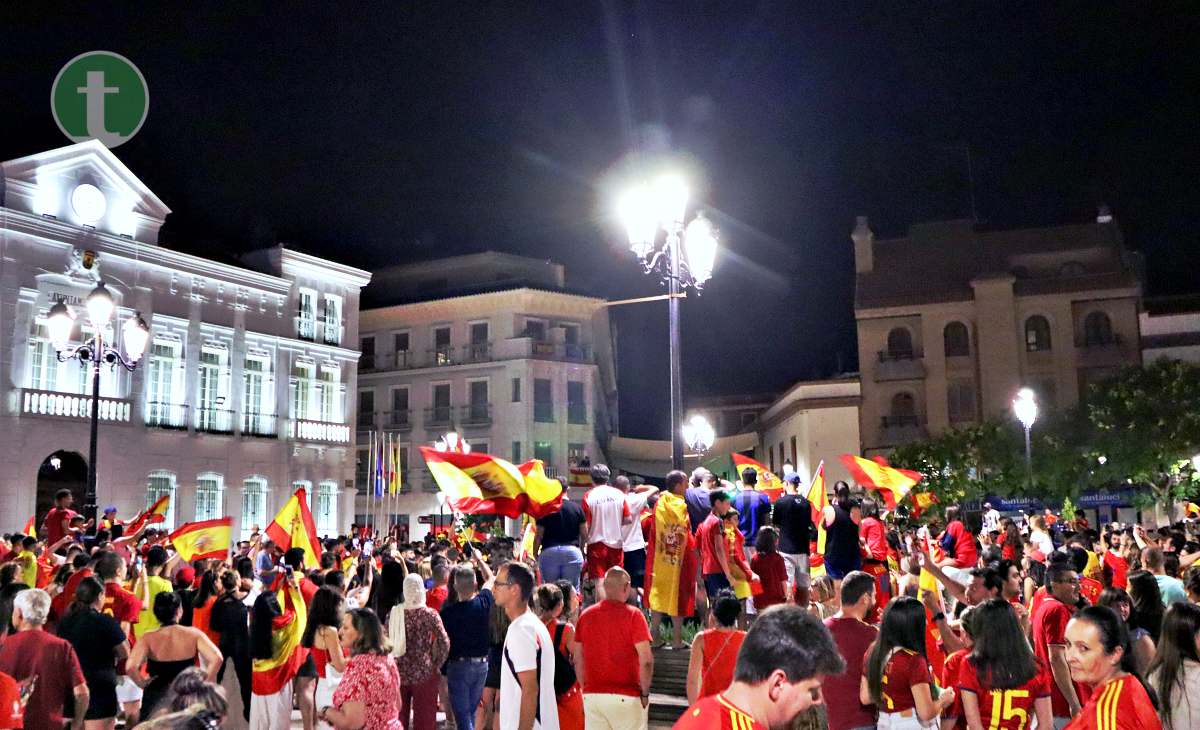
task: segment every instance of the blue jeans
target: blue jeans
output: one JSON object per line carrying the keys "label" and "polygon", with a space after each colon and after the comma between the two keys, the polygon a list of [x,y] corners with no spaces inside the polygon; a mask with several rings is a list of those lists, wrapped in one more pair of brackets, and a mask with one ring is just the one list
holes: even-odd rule
{"label": "blue jeans", "polygon": [[449,697],[458,730],[473,730],[476,709],[481,699],[488,670],[488,662],[453,660],[448,662],[446,671]]}
{"label": "blue jeans", "polygon": [[542,576],[542,583],[551,583],[560,579],[567,579],[578,591],[580,584],[580,578],[583,566],[583,554],[576,545],[560,545],[543,549],[539,555],[539,566]]}

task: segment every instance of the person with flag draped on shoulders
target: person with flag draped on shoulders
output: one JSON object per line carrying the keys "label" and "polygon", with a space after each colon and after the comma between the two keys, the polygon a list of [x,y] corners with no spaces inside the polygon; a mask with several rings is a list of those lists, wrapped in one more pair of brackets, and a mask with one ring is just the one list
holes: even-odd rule
{"label": "person with flag draped on shoulders", "polygon": [[300,642],[306,626],[307,615],[297,576],[289,571],[276,570],[270,577],[270,582],[255,601],[251,617],[250,636],[252,663],[250,726],[252,730],[285,730],[290,727],[292,703],[292,682],[307,656],[308,650],[301,647]]}
{"label": "person with flag draped on shoulders", "polygon": [[697,575],[699,570],[699,558],[695,538],[691,530],[687,504],[684,495],[689,485],[688,476],[680,470],[668,472],[665,481],[666,490],[660,493],[654,510],[647,545],[645,591],[651,614],[651,630],[652,644],[660,646],[659,629],[663,616],[670,616],[672,625],[672,648],[681,649],[687,647],[682,638],[682,621],[693,614],[696,600]]}

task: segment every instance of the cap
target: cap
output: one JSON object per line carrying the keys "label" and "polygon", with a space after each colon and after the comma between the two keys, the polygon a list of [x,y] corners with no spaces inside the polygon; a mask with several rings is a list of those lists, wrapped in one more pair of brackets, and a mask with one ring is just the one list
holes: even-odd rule
{"label": "cap", "polygon": [[190,566],[185,566],[176,573],[176,581],[182,583],[189,585],[195,581],[195,569]]}
{"label": "cap", "polygon": [[118,511],[116,507],[111,505],[107,507],[106,507],[103,512],[105,514],[115,513]]}
{"label": "cap", "polygon": [[802,480],[800,474],[794,471],[792,471],[785,474],[783,478],[785,482],[789,482],[795,484],[799,484]]}

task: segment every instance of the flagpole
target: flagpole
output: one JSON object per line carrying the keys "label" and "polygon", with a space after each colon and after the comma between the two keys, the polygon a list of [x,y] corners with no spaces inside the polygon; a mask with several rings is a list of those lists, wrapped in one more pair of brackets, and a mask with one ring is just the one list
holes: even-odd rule
{"label": "flagpole", "polygon": [[374,493],[374,460],[375,456],[374,443],[374,431],[369,432],[368,476],[367,481],[368,492],[367,493],[368,501],[365,512],[367,526],[373,525],[374,518],[372,501]]}

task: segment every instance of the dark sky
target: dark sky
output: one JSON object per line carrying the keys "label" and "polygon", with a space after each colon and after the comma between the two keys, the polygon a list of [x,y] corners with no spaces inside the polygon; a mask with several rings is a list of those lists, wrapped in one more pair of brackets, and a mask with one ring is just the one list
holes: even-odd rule
{"label": "dark sky", "polygon": [[[1184,3],[627,2],[586,0],[529,3],[396,2],[369,14],[356,4],[277,3],[271,12],[174,13],[93,2],[56,14],[44,7],[0,8],[0,160],[66,144],[49,114],[49,88],[60,66],[80,52],[103,49],[127,55],[148,78],[151,111],[143,129],[116,154],[174,210],[164,230],[164,244],[197,253],[236,252],[278,241],[365,268],[489,248],[561,260],[573,285],[613,299],[657,293],[657,282],[639,272],[611,219],[611,179],[635,150],[677,155],[696,171],[697,196],[721,227],[723,247],[713,280],[700,298],[684,302],[685,396],[769,390],[855,366],[850,232],[855,214],[870,214],[878,236],[902,234],[910,222],[973,215],[966,152],[969,148],[976,215],[985,226],[1045,225],[1091,219],[1101,200],[1112,207],[1130,246],[1145,252],[1154,294],[1196,289],[1200,92],[1199,15]],[[665,304],[655,303],[614,312],[619,329],[622,429],[628,436],[666,435]]]}

